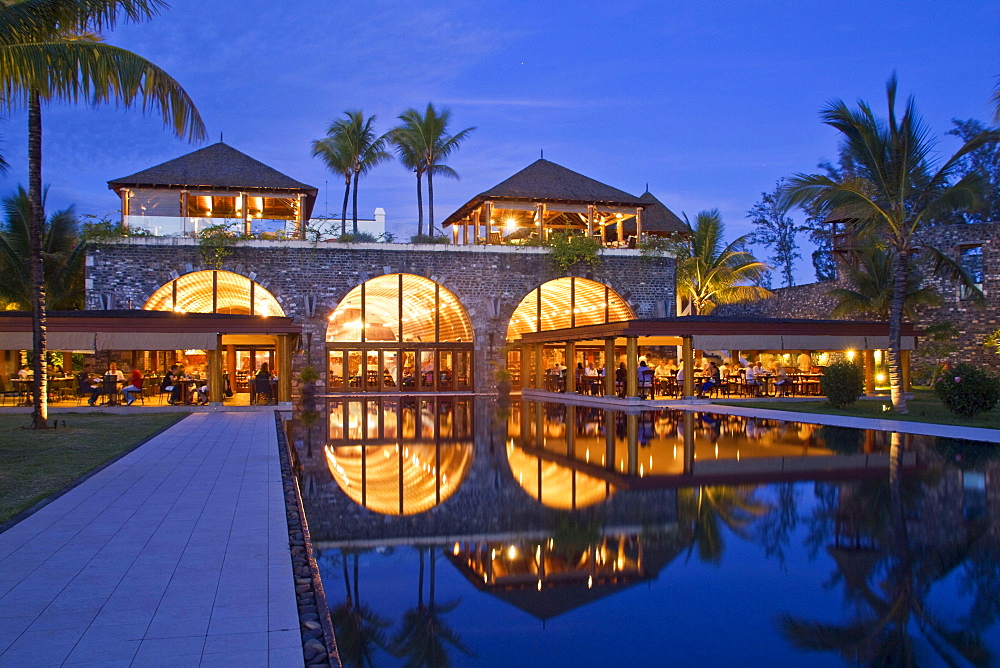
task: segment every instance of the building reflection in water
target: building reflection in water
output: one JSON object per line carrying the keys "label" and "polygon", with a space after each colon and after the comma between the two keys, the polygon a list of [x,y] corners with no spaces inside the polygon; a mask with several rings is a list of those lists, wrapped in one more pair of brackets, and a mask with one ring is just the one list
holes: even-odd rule
{"label": "building reflection in water", "polygon": [[[847,476],[884,474],[888,466],[888,445],[884,434],[859,430],[731,415],[670,410],[629,412],[522,400],[511,413],[508,422],[507,460],[514,478],[531,497],[552,508],[579,509],[609,498],[616,490],[729,483],[759,483]],[[913,452],[906,452],[904,465],[915,465]]]}
{"label": "building reflection in water", "polygon": [[498,540],[456,541],[448,554],[449,560],[474,586],[542,620],[547,620],[636,584],[655,579],[661,570],[680,553],[685,544],[674,531],[635,533],[610,533],[603,535],[593,527],[563,522],[550,537]]}
{"label": "building reflection in water", "polygon": [[326,454],[329,469],[338,486],[355,502],[378,513],[389,515],[410,515],[426,511],[450,497],[458,488],[471,468],[475,451],[471,400],[431,397],[416,399],[362,398],[331,401],[328,406],[328,439]]}

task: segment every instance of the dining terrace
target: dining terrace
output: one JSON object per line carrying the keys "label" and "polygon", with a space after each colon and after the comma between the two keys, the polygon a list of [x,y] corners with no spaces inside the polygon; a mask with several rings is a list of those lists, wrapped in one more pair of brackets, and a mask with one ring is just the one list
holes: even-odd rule
{"label": "dining terrace", "polygon": [[[632,400],[661,398],[819,396],[824,369],[837,361],[852,361],[864,367],[865,393],[874,396],[889,345],[887,323],[814,320],[771,319],[740,320],[698,316],[631,320],[524,333],[508,355],[508,366],[514,385],[529,390],[611,397]],[[903,376],[904,391],[910,391],[910,352],[915,348],[919,331],[911,325],[904,325],[902,340]],[[718,366],[718,382],[705,389],[703,384],[711,375],[709,361]]]}
{"label": "dining terrace", "polygon": [[[140,380],[133,397],[142,405],[186,404],[243,405],[266,403],[291,404],[292,351],[296,348],[301,329],[290,317],[215,313],[186,313],[140,310],[51,312],[47,319],[47,367],[45,391],[48,403],[58,406],[90,405],[111,406],[123,405],[128,397],[123,392]],[[0,315],[0,405],[29,406],[36,381],[31,371],[30,359],[32,347],[30,313],[6,312]],[[164,382],[169,372],[175,380]]]}

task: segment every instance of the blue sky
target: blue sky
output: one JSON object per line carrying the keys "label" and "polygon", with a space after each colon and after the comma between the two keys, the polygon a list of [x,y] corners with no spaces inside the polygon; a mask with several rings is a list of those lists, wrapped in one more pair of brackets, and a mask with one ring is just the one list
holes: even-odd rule
{"label": "blue sky", "polygon": [[[819,160],[836,158],[836,134],[819,122],[818,112],[829,99],[865,100],[884,111],[884,82],[896,70],[902,93],[914,96],[931,129],[943,137],[953,118],[991,118],[989,98],[1000,72],[1000,3],[991,0],[852,2],[535,2],[266,2],[255,0],[174,0],[172,8],[150,23],[121,28],[106,39],[153,60],[176,78],[196,100],[213,143],[224,132],[225,142],[321,190],[315,213],[338,212],[343,188],[310,154],[309,146],[343,110],[358,108],[378,116],[378,130],[388,130],[403,110],[432,103],[452,108],[454,129],[478,127],[451,163],[462,179],[436,182],[436,217],[439,221],[464,202],[535,160],[544,149],[546,158],[637,195],[646,186],[678,214],[719,207],[732,236],[749,230],[745,212],[782,176],[814,169]],[[49,208],[75,204],[79,213],[102,215],[117,211],[118,202],[105,183],[197,148],[163,131],[161,120],[133,111],[56,106],[44,110],[44,181],[51,185]],[[359,213],[385,207],[390,225],[406,236],[416,231],[415,179],[396,163],[378,168],[361,183]],[[26,180],[26,122],[23,112],[6,117],[0,148],[13,167],[1,186],[7,193]],[[812,280],[807,251],[803,252],[798,281]],[[955,147],[952,139],[941,137],[941,153]]]}

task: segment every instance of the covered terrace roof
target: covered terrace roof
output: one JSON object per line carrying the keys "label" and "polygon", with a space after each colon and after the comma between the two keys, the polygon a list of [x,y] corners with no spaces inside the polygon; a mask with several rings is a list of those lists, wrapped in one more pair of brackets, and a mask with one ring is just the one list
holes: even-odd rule
{"label": "covered terrace roof", "polygon": [[[47,343],[50,350],[157,350],[188,349],[213,350],[218,347],[218,335],[250,337],[262,335],[301,334],[301,326],[293,323],[292,318],[225,314],[178,313],[167,311],[123,310],[50,311],[47,318]],[[12,350],[30,350],[32,346],[31,312],[0,312],[0,348]]]}
{"label": "covered terrace roof", "polygon": [[485,201],[495,201],[500,209],[503,201],[523,201],[585,205],[592,204],[627,207],[634,208],[647,206],[647,201],[547,160],[539,159],[499,184],[477,195],[445,219],[442,225],[449,225],[464,219]]}
{"label": "covered terrace roof", "polygon": [[[707,316],[688,316],[648,319],[637,319],[578,327],[523,333],[521,340],[523,344],[539,344],[565,342],[602,341],[607,338],[640,337],[644,345],[680,345],[684,337],[691,337],[693,348],[701,350],[842,350],[854,349],[867,350],[888,348],[888,323],[832,320],[780,319],[738,319]],[[913,325],[903,324],[902,349],[914,349],[919,332]]]}

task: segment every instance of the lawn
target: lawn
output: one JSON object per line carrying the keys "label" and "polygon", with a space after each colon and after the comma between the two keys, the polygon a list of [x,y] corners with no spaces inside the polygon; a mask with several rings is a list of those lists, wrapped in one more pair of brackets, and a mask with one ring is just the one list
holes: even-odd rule
{"label": "lawn", "polygon": [[117,415],[69,414],[58,414],[59,428],[55,430],[36,431],[22,428],[31,423],[29,415],[0,415],[0,524],[61,489],[81,476],[120,454],[187,415],[183,413]]}
{"label": "lawn", "polygon": [[1000,408],[994,408],[991,412],[982,413],[972,418],[966,418],[953,414],[937,399],[932,391],[922,390],[915,390],[913,399],[908,400],[909,415],[898,415],[883,407],[891,407],[891,400],[887,397],[880,400],[859,400],[845,409],[836,409],[824,400],[804,402],[763,401],[759,402],[715,402],[726,405],[854,417],[877,418],[983,428],[1000,429]]}

